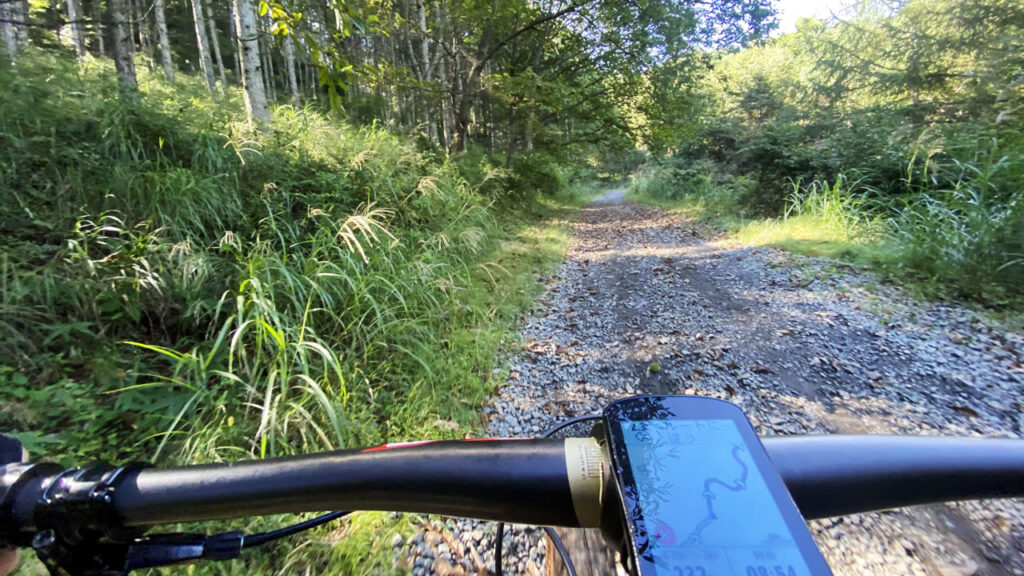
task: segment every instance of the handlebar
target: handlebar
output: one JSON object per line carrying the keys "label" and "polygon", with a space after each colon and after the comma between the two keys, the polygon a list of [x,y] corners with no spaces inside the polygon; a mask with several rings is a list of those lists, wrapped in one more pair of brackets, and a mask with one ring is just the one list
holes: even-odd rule
{"label": "handlebar", "polygon": [[923,504],[991,498],[1014,498],[1024,496],[1024,440],[912,436],[833,435],[774,438],[764,439],[765,448],[806,520]]}
{"label": "handlebar", "polygon": [[[119,481],[112,503],[114,514],[123,527],[140,527],[251,516],[331,510],[377,510],[437,514],[538,525],[579,526],[567,473],[565,440],[438,441],[272,459],[166,469],[131,469]],[[882,436],[808,436],[764,439],[764,445],[805,518],[812,519],[910,505],[957,500],[1024,496],[1024,440]],[[67,473],[56,474],[52,472],[31,478],[11,505],[12,516],[23,529],[33,530],[44,487],[50,486],[50,500],[81,499],[95,487],[95,480],[71,481]],[[63,495],[54,494],[58,477]]]}
{"label": "handlebar", "polygon": [[[91,537],[107,542],[130,541],[156,525],[263,515],[333,510],[376,510],[437,514],[529,524],[577,527],[598,526],[614,492],[606,484],[612,481],[602,449],[594,439],[445,441],[332,452],[294,457],[159,470],[139,468],[64,470],[49,464],[11,465],[0,468],[0,539],[23,546],[46,530],[59,531],[63,539],[85,540]],[[1016,440],[877,436],[813,436],[764,439],[765,447],[806,520],[909,505],[970,499],[1024,496],[1024,442]]]}

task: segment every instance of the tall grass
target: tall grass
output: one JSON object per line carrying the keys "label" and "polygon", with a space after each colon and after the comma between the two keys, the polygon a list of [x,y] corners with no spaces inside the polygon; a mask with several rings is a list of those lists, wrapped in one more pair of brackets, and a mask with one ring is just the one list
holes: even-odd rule
{"label": "tall grass", "polygon": [[850,181],[847,176],[840,174],[831,183],[826,180],[816,180],[807,185],[803,185],[798,181],[792,183],[792,191],[787,199],[787,206],[782,220],[804,217],[814,222],[816,226],[836,241],[843,242],[853,242],[870,241],[879,237],[883,230],[882,220],[879,216],[878,201],[870,196],[871,189],[865,187],[858,181]]}
{"label": "tall grass", "polygon": [[1020,177],[1024,164],[1019,153],[1007,155],[995,141],[974,148],[967,160],[951,157],[930,160],[932,177],[910,182],[916,193],[900,207],[892,221],[892,227],[905,267],[931,282],[951,288],[959,296],[998,304],[1020,296],[1024,280],[1024,191]]}
{"label": "tall grass", "polygon": [[[0,427],[18,432],[32,452],[76,464],[95,459],[147,459],[161,464],[217,461],[367,445],[389,439],[460,437],[477,429],[479,406],[495,386],[490,380],[497,356],[538,289],[534,273],[560,259],[567,239],[561,226],[497,208],[479,191],[504,185],[508,179],[470,180],[474,170],[423,155],[411,142],[374,127],[353,127],[312,107],[276,109],[272,132],[248,131],[237,92],[214,102],[198,80],[185,76],[172,85],[139,67],[144,96],[128,107],[118,100],[113,72],[105,61],[84,63],[29,50],[14,69],[0,66],[0,328],[10,336],[0,340]],[[266,570],[328,561],[322,549],[315,553],[252,560]],[[363,536],[331,563],[347,564],[379,547],[375,537]],[[379,518],[351,521],[380,526]]]}
{"label": "tall grass", "polygon": [[[0,326],[16,336],[0,345],[0,380],[42,390],[59,384],[77,392],[45,409],[41,397],[0,392],[8,406],[1,415],[10,429],[36,429],[32,448],[67,458],[143,456],[161,461],[205,461],[361,445],[399,436],[464,434],[473,428],[473,409],[491,388],[486,382],[497,342],[488,340],[491,357],[455,335],[496,321],[495,334],[513,323],[523,302],[517,295],[502,302],[503,290],[523,289],[501,257],[503,243],[522,225],[498,214],[456,165],[425,157],[412,143],[372,127],[352,127],[313,108],[278,108],[271,133],[248,132],[237,93],[215,103],[193,78],[172,85],[142,71],[143,98],[129,108],[117,100],[112,73],[103,62],[82,66],[53,55],[29,53],[18,70],[0,69],[0,186],[5,187],[0,214],[4,250],[0,263]],[[480,292],[491,294],[486,302],[466,296]]]}

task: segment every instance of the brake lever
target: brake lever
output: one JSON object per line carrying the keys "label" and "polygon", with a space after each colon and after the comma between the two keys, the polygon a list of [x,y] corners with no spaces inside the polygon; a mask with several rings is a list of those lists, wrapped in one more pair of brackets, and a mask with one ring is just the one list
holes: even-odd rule
{"label": "brake lever", "polygon": [[50,529],[38,533],[33,539],[32,547],[52,576],[123,576],[134,570],[190,563],[199,560],[227,560],[239,558],[245,538],[241,532],[230,532],[208,536],[197,534],[166,534],[142,538],[126,543],[95,543],[69,544],[61,539]]}

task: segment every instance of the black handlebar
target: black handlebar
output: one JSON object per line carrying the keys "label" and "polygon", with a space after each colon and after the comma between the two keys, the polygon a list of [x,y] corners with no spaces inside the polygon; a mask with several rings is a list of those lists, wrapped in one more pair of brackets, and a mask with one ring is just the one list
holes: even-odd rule
{"label": "black handlebar", "polygon": [[499,440],[495,441],[441,441],[389,449],[372,449],[365,451],[341,451],[288,458],[166,470],[141,470],[133,481],[122,483],[116,499],[116,510],[126,526],[148,526],[189,521],[224,519],[248,516],[332,510],[380,510],[439,514],[523,523],[570,526],[576,523],[566,470],[563,440]]}
{"label": "black handlebar", "polygon": [[[344,451],[281,459],[163,470],[139,470],[136,478],[123,483],[115,500],[117,513],[127,527],[260,515],[331,510],[380,510],[438,514],[539,525],[577,526],[566,470],[563,440],[509,440],[501,441],[444,441],[384,450]],[[806,520],[904,506],[959,500],[1024,496],[1024,440],[887,436],[810,436],[763,439],[767,451]]]}
{"label": "black handlebar", "polygon": [[[50,553],[48,566],[69,562],[56,556],[69,550],[86,556],[71,559],[79,565],[94,560],[87,542],[135,542],[127,552],[142,556],[124,561],[115,549],[116,564],[135,567],[168,564],[167,558],[230,557],[243,547],[244,537],[233,532],[195,546],[174,539],[136,540],[154,525],[261,515],[345,509],[428,513],[543,525],[580,526],[580,518],[600,519],[601,514],[581,513],[589,506],[610,507],[599,491],[578,491],[579,464],[601,450],[595,445],[582,451],[583,460],[573,460],[565,440],[431,441],[409,446],[343,451],[297,457],[170,469],[99,468],[65,471],[50,464],[12,465],[0,468],[0,541],[22,545],[31,543],[41,555]],[[1024,496],[1024,441],[1012,440],[876,436],[817,436],[763,440],[770,456],[805,518],[809,519],[918,504],[968,499]],[[593,468],[581,472],[592,476]]]}
{"label": "black handlebar", "polygon": [[766,438],[763,443],[805,519],[812,519],[922,504],[974,499],[1024,497],[1024,441],[1008,439],[954,438],[915,436],[837,436]]}

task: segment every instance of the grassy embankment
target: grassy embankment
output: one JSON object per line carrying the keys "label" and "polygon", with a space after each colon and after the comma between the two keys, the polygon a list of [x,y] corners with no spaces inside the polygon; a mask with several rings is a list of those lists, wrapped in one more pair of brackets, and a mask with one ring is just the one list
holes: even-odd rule
{"label": "grassy embankment", "polygon": [[744,198],[749,184],[743,177],[721,178],[664,167],[647,170],[636,177],[627,198],[663,207],[701,220],[733,240],[747,245],[780,247],[796,253],[839,260],[875,271],[921,296],[959,299],[982,304],[991,311],[1005,312],[1012,318],[1022,309],[1024,270],[1024,209],[1019,205],[1020,193],[1006,187],[1014,182],[1020,167],[1007,156],[989,156],[970,161],[953,159],[948,166],[931,166],[933,172],[945,171],[944,177],[915,183],[904,181],[899,185],[913,189],[913,193],[894,200],[884,191],[861,184],[842,175],[831,181],[817,180],[807,184],[790,182],[785,211],[778,217],[757,217],[745,208]]}
{"label": "grassy embankment", "polygon": [[[480,433],[479,408],[501,379],[494,371],[515,340],[517,324],[542,287],[536,277],[562,260],[578,189],[543,198],[529,191],[527,178],[497,170],[479,153],[451,163],[379,128],[357,128],[315,109],[277,108],[272,132],[247,130],[237,91],[215,102],[196,80],[185,77],[172,85],[141,69],[142,96],[133,106],[120,103],[109,63],[27,53],[16,68],[0,67],[0,243],[0,327],[6,334],[0,347],[0,429],[17,432],[32,453],[66,462],[145,460],[164,465],[267,457],[420,438],[462,437]],[[308,539],[295,539],[242,561],[202,569],[227,573],[320,572],[326,568],[374,573],[390,567],[390,534],[410,527],[380,514],[363,514]],[[277,518],[231,523],[233,529],[256,530],[280,526],[293,519]]]}

